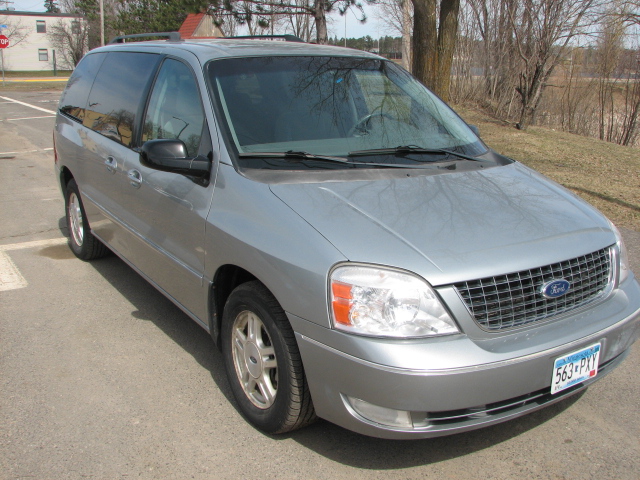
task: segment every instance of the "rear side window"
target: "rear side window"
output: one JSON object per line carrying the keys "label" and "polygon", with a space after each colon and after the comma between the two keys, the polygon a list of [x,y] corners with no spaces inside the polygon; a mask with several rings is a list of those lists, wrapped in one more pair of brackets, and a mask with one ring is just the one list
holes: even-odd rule
{"label": "rear side window", "polygon": [[105,52],[85,56],[73,72],[61,97],[59,105],[59,110],[63,113],[81,122],[84,118],[87,101],[91,87],[98,72],[106,56]]}
{"label": "rear side window", "polygon": [[85,126],[101,134],[126,146],[131,145],[140,105],[144,99],[143,97],[160,57],[155,54],[120,52],[109,52],[101,67],[91,90],[83,122]]}

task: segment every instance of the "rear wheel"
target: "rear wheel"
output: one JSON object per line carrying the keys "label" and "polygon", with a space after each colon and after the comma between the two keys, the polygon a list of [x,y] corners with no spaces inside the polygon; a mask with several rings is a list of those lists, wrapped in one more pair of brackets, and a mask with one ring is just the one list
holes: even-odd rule
{"label": "rear wheel", "polygon": [[249,421],[262,430],[272,434],[288,432],[304,426],[316,419],[295,337],[284,312],[274,297],[262,283],[255,281],[238,286],[232,293],[225,306],[222,329],[222,347],[227,375],[234,395],[241,411]]}
{"label": "rear wheel", "polygon": [[66,216],[67,226],[70,234],[69,243],[70,247],[75,255],[79,258],[86,261],[96,259],[107,255],[110,251],[99,240],[92,235],[80,195],[78,187],[75,180],[70,180],[66,188]]}

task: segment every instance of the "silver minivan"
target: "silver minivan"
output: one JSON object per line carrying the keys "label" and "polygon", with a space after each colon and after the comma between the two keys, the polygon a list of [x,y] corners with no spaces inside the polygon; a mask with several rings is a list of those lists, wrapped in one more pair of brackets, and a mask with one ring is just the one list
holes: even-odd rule
{"label": "silver minivan", "polygon": [[224,358],[227,375],[240,412],[263,432],[283,433],[306,425],[320,417],[365,435],[402,439],[430,437],[465,431],[515,418],[577,393],[618,366],[640,334],[640,288],[630,269],[623,241],[615,226],[586,202],[536,172],[489,149],[457,114],[394,62],[360,51],[301,43],[235,39],[182,40],[172,33],[166,41],[116,43],[92,51],[79,63],[61,97],[54,133],[57,175],[65,199],[71,249],[82,260],[93,260],[113,251],[212,335]]}

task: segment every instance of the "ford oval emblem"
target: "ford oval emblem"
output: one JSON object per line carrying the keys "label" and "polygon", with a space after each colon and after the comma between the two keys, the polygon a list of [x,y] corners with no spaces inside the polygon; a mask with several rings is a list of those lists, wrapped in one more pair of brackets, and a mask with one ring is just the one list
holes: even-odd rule
{"label": "ford oval emblem", "polygon": [[547,282],[542,285],[540,290],[542,294],[545,298],[557,298],[562,296],[566,294],[570,289],[570,283],[564,279],[558,279]]}

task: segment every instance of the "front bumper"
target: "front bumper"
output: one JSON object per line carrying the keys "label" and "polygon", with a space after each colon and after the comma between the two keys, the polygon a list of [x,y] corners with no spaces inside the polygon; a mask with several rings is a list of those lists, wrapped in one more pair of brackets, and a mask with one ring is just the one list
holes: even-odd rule
{"label": "front bumper", "polygon": [[[418,341],[391,342],[386,340],[357,337],[314,327],[298,317],[289,316],[297,337],[314,405],[318,416],[356,432],[376,437],[402,439],[436,437],[470,430],[512,419],[568,397],[603,377],[621,363],[633,343],[640,335],[640,289],[633,279],[604,303],[579,316],[537,327],[518,335],[496,335],[495,339],[484,343],[462,335]],[[598,374],[595,378],[554,395],[549,394],[554,359],[596,343],[602,344]],[[353,407],[351,397],[388,409],[409,412],[412,427],[383,425],[361,415]],[[576,321],[581,321],[585,328],[576,328]],[[617,319],[608,315],[616,311]]]}

